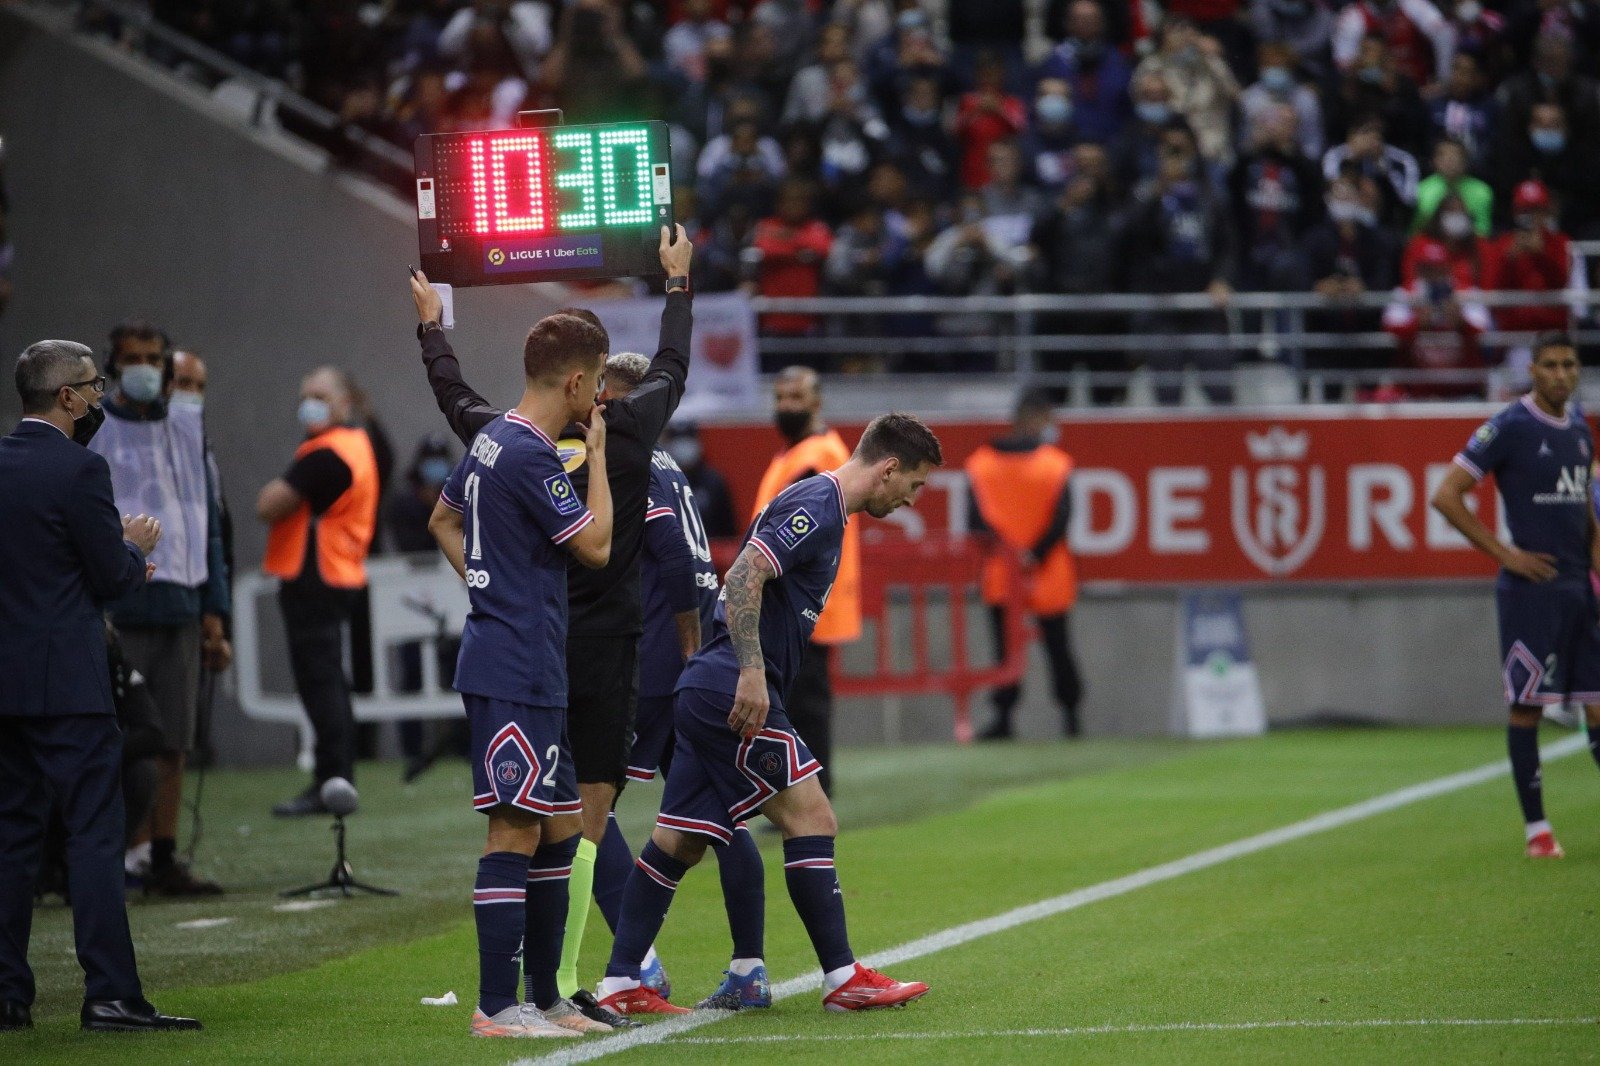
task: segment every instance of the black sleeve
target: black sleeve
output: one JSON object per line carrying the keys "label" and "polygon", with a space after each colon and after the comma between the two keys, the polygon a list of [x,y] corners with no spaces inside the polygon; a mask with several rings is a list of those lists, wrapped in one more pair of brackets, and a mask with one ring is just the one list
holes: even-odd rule
{"label": "black sleeve", "polygon": [[451,429],[464,444],[469,444],[483,427],[504,412],[492,406],[463,380],[458,359],[441,329],[431,329],[422,335],[422,356],[430,388]]}
{"label": "black sleeve", "polygon": [[328,509],[353,483],[352,473],[345,461],[330,448],[319,448],[298,458],[283,476],[285,482],[307,501],[313,514],[319,515]]}
{"label": "black sleeve", "polygon": [[1069,526],[1071,514],[1071,482],[1069,477],[1061,486],[1054,513],[1050,523],[1040,540],[1036,543],[1032,551],[1034,558],[1041,561],[1059,543],[1065,538]]}
{"label": "black sleeve", "polygon": [[975,535],[986,535],[991,533],[992,531],[984,516],[976,494],[969,485],[968,492],[968,518],[969,531]]}
{"label": "black sleeve", "polygon": [[693,319],[691,296],[680,290],[668,294],[662,316],[658,352],[652,360],[650,370],[635,389],[623,400],[607,406],[607,426],[616,426],[619,420],[632,420],[633,435],[651,449],[682,400],[689,367]]}
{"label": "black sleeve", "polygon": [[87,452],[87,459],[79,469],[67,508],[68,532],[83,564],[89,590],[97,602],[103,604],[120,598],[144,585],[146,557],[135,546],[124,539],[119,514],[114,499],[108,462],[97,453]]}

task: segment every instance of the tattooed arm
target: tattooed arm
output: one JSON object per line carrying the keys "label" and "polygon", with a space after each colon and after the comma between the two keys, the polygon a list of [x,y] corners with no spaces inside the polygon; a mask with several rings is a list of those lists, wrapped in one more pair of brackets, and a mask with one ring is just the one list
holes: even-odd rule
{"label": "tattooed arm", "polygon": [[759,629],[762,595],[765,583],[777,575],[770,560],[755,545],[747,544],[729,571],[724,583],[724,612],[730,639],[740,670],[734,702],[728,721],[729,727],[748,738],[754,736],[766,722],[770,703]]}

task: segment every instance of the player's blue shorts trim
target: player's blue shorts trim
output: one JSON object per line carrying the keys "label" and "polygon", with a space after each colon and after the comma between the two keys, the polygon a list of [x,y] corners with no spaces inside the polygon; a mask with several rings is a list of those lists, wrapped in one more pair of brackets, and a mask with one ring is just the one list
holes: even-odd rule
{"label": "player's blue shorts trim", "polygon": [[1496,589],[1505,694],[1507,703],[1530,706],[1556,705],[1568,701],[1586,704],[1600,704],[1600,625],[1595,594],[1587,582],[1534,583],[1502,582]]}
{"label": "player's blue shorts trim", "polygon": [[474,808],[486,813],[500,803],[543,816],[581,813],[582,806],[577,789],[575,769],[565,734],[565,709],[532,706],[474,695],[462,694],[469,726]]}
{"label": "player's blue shorts trim", "polygon": [[674,741],[674,698],[670,696],[640,697],[637,702],[634,727],[635,733],[626,773],[628,780],[646,782],[651,781],[661,772],[663,761],[669,757]]}
{"label": "player's blue shorts trim", "polygon": [[749,740],[730,729],[726,721],[733,705],[733,696],[688,687],[677,692],[674,713],[676,737],[657,826],[704,835],[721,844],[730,843],[736,824],[756,813],[768,799],[820,772],[822,767],[795,732],[782,709],[773,708],[762,731]]}

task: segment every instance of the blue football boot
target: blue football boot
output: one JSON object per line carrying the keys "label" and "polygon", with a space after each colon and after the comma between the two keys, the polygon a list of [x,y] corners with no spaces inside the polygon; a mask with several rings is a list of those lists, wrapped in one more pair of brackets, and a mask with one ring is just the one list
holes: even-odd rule
{"label": "blue football boot", "polygon": [[772,1004],[772,994],[765,965],[759,965],[749,974],[741,977],[725,970],[723,982],[712,994],[697,1005],[697,1009],[709,1009],[733,1011],[770,1008]]}

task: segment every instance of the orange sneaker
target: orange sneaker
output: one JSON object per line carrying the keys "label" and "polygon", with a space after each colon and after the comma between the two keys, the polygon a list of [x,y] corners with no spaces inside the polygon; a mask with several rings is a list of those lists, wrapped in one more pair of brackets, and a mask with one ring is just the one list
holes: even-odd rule
{"label": "orange sneaker", "polygon": [[626,1017],[641,1015],[675,1015],[692,1013],[690,1009],[671,1004],[652,988],[641,986],[616,992],[599,999],[599,1007]]}
{"label": "orange sneaker", "polygon": [[481,1009],[476,1009],[472,1018],[470,1032],[473,1037],[490,1038],[577,1038],[579,1033],[549,1021],[539,1012],[518,1004],[513,1004],[492,1017],[486,1016]]}
{"label": "orange sneaker", "polygon": [[1536,834],[1527,841],[1526,854],[1527,858],[1564,858],[1564,851],[1554,837],[1551,831],[1546,830]]}
{"label": "orange sneaker", "polygon": [[857,962],[855,975],[824,997],[823,1004],[827,1011],[843,1011],[866,1010],[902,1006],[928,993],[929,986],[920,982],[899,982]]}

